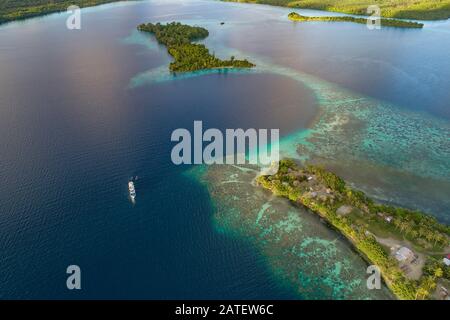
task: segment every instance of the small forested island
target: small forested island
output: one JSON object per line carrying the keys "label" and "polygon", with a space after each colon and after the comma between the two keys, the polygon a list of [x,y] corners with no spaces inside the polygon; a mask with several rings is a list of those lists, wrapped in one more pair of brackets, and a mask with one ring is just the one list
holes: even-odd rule
{"label": "small forested island", "polygon": [[[288,16],[289,19],[293,21],[300,22],[320,21],[325,22],[350,22],[362,24],[367,24],[367,18],[357,18],[349,16],[338,16],[332,17],[328,16],[318,17],[310,17],[301,15],[295,12],[291,12]],[[395,27],[404,28],[423,28],[424,25],[421,23],[399,20],[391,19],[380,19],[381,26]]]}
{"label": "small forested island", "polygon": [[92,6],[119,1],[120,0],[59,0],[55,1],[43,0],[0,0],[0,24],[16,20],[21,20],[53,13],[58,12],[66,11],[69,6],[74,5],[79,6],[80,8]]}
{"label": "small forested island", "polygon": [[349,187],[342,178],[318,166],[309,165],[302,167],[292,160],[280,160],[278,173],[271,175],[262,175],[257,178],[257,184],[272,191],[276,195],[287,198],[297,205],[304,206],[320,216],[346,237],[369,262],[378,266],[387,285],[399,299],[441,299],[448,294],[450,279],[450,261],[448,256],[450,239],[450,227],[439,223],[436,219],[423,213],[397,207],[376,203],[362,192]]}
{"label": "small forested island", "polygon": [[367,10],[370,5],[376,5],[380,7],[381,11],[381,16],[391,18],[425,20],[437,20],[450,18],[450,0],[380,0],[375,1],[371,0],[221,0],[223,1],[253,3],[264,4],[287,7],[293,8],[312,9],[360,15],[367,15]]}
{"label": "small forested island", "polygon": [[187,72],[208,69],[235,68],[251,68],[256,66],[247,60],[236,60],[233,56],[228,60],[222,60],[211,54],[204,44],[196,44],[191,42],[206,38],[209,34],[208,30],[201,27],[185,25],[177,22],[173,22],[165,25],[159,23],[153,24],[151,23],[138,25],[138,30],[154,34],[158,42],[165,45],[168,49],[169,54],[175,59],[170,65],[170,71],[175,72]]}

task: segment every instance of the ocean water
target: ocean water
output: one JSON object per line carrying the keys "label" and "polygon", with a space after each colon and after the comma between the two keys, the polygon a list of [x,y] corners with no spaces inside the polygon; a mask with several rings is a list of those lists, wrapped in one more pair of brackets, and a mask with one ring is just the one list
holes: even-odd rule
{"label": "ocean water", "polygon": [[[381,201],[424,210],[444,221],[449,221],[450,167],[449,93],[450,63],[446,57],[450,48],[450,22],[429,22],[423,30],[402,30],[386,28],[374,32],[355,24],[294,24],[285,19],[289,9],[211,1],[149,1],[113,4],[82,10],[82,30],[70,31],[65,28],[65,13],[0,26],[0,180],[0,298],[152,298],[157,299],[208,298],[367,299],[392,297],[385,289],[375,292],[365,290],[365,263],[342,238],[309,213],[300,210],[252,186],[253,169],[230,167],[177,167],[170,162],[170,134],[175,128],[192,128],[194,119],[211,128],[281,128],[283,155],[324,164]],[[152,37],[135,31],[140,22],[175,21],[205,26],[211,34],[204,42],[219,56],[233,55],[257,62],[256,70],[231,72],[199,72],[175,77],[166,71],[171,58]],[[75,292],[65,289],[66,266],[77,263],[82,269],[82,291]],[[137,175],[137,202],[133,206],[127,196],[127,180]]]}

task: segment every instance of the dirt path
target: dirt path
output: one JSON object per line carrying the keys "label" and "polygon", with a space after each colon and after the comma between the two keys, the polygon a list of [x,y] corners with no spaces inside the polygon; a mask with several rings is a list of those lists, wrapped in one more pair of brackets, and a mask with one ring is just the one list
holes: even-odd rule
{"label": "dirt path", "polygon": [[[426,260],[426,256],[422,253],[415,251],[413,251],[418,257],[413,264],[411,261],[400,262],[399,264],[401,268],[405,268],[404,272],[407,277],[414,280],[418,280],[422,275],[422,270]],[[377,241],[381,244],[386,246],[391,249],[391,255],[395,254],[396,250],[401,247],[414,248],[409,242],[405,240],[401,241],[396,239],[390,238],[383,238],[375,236]]]}

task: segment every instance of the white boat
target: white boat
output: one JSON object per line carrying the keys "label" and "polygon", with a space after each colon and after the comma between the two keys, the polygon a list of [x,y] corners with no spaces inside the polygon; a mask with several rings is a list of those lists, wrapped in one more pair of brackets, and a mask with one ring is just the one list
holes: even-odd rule
{"label": "white boat", "polygon": [[133,181],[129,181],[128,183],[128,187],[130,196],[130,198],[134,201],[136,197],[136,193],[135,188]]}

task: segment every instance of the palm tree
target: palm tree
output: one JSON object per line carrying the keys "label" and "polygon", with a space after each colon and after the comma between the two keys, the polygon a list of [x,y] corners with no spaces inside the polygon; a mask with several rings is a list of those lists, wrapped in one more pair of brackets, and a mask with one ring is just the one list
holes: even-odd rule
{"label": "palm tree", "polygon": [[412,238],[416,238],[418,236],[418,232],[417,231],[413,229],[413,230],[410,231],[410,234]]}
{"label": "palm tree", "polygon": [[435,270],[434,274],[435,278],[439,278],[443,276],[443,270],[439,267]]}
{"label": "palm tree", "polygon": [[402,221],[400,224],[400,229],[402,233],[408,226],[408,223],[406,221]]}
{"label": "palm tree", "polygon": [[425,299],[429,294],[429,292],[424,288],[421,287],[417,289],[416,294],[416,300],[418,300],[420,296],[422,298],[420,299]]}
{"label": "palm tree", "polygon": [[407,235],[411,233],[412,232],[415,225],[414,226],[414,222],[410,221],[406,223],[406,227],[405,234]]}
{"label": "palm tree", "polygon": [[430,243],[433,240],[434,236],[433,231],[429,230],[427,230],[425,236],[425,237]]}

